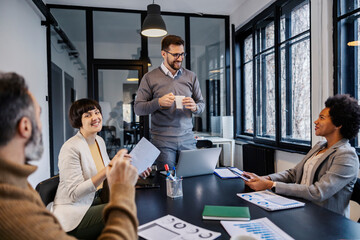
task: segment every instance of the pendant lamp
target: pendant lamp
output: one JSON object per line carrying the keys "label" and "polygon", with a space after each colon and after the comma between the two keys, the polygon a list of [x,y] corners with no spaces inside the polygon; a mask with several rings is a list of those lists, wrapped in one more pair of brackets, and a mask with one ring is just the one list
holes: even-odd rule
{"label": "pendant lamp", "polygon": [[127,79],[128,82],[134,82],[139,80],[138,76],[138,72],[135,70],[129,70],[129,73]]}
{"label": "pendant lamp", "polygon": [[141,31],[141,34],[148,37],[159,37],[163,36],[167,34],[166,26],[161,16],[160,10],[160,6],[156,4],[152,3],[154,4],[149,4],[147,7],[147,15],[143,23]]}

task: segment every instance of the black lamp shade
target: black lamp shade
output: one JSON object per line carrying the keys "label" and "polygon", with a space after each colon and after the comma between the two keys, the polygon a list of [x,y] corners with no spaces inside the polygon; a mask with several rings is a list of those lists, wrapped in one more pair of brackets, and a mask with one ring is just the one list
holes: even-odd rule
{"label": "black lamp shade", "polygon": [[160,10],[160,6],[156,4],[151,4],[147,6],[147,15],[143,23],[141,31],[141,34],[145,36],[152,37],[159,37],[163,36],[167,34],[166,26],[161,16]]}

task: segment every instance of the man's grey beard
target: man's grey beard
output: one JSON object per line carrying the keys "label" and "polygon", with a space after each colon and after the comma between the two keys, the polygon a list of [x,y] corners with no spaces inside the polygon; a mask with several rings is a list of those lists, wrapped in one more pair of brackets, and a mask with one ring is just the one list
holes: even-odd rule
{"label": "man's grey beard", "polygon": [[40,159],[43,153],[44,149],[42,137],[42,133],[41,132],[36,125],[37,124],[34,124],[33,129],[34,129],[32,135],[31,139],[30,139],[25,148],[25,154],[26,162]]}

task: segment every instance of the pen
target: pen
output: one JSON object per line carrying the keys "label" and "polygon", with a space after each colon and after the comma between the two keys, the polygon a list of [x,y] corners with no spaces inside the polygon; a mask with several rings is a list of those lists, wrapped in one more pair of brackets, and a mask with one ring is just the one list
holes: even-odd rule
{"label": "pen", "polygon": [[174,178],[176,178],[176,170],[175,166],[173,167],[174,173]]}
{"label": "pen", "polygon": [[171,180],[175,181],[174,177],[173,177],[169,171],[169,167],[168,164],[165,164],[164,166],[166,173],[167,171],[167,175]]}
{"label": "pen", "polygon": [[167,172],[167,177],[168,177],[173,181],[175,181],[175,178],[169,173],[171,172]]}

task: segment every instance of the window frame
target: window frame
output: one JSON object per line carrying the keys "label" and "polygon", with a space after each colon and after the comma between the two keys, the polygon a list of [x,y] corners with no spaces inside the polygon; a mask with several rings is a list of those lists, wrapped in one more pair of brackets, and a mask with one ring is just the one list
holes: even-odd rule
{"label": "window frame", "polygon": [[[309,141],[304,141],[291,138],[291,142],[287,142],[285,138],[281,139],[281,87],[280,83],[281,79],[280,64],[281,57],[280,52],[281,48],[286,42],[290,42],[295,39],[299,39],[303,40],[308,38],[302,38],[303,35],[308,34],[310,39],[310,47],[311,45],[311,23],[308,29],[280,42],[280,25],[281,11],[284,6],[288,9],[293,9],[300,5],[305,0],[294,0],[290,1],[280,0],[270,6],[234,33],[235,37],[234,48],[234,57],[235,61],[234,68],[234,95],[235,129],[235,136],[237,140],[248,141],[268,146],[277,149],[293,152],[298,152],[305,153],[311,149],[312,135]],[[256,85],[256,56],[267,51],[273,47],[275,62],[275,138],[268,139],[257,135],[256,122],[257,121],[256,114],[257,109],[256,104],[257,99],[256,92],[257,85]],[[245,49],[243,48],[244,44],[244,40],[248,37],[251,32],[253,40],[253,115],[253,119],[254,129],[253,134],[246,133],[244,128],[245,124],[244,111],[244,101],[245,97],[244,74],[243,70]],[[261,50],[256,53],[256,38],[257,24],[271,16],[274,16],[274,46]],[[308,0],[309,4],[309,17],[311,12],[311,0]],[[311,84],[311,68],[310,70],[310,86]],[[311,111],[310,109],[310,127],[311,125]],[[310,67],[311,65],[311,50],[310,52]],[[286,92],[290,91],[287,87]],[[311,94],[310,101],[311,103]]]}
{"label": "window frame", "polygon": [[[341,0],[334,0],[333,3],[333,28],[334,32],[333,37],[333,50],[334,72],[334,95],[339,94],[349,94],[355,98],[359,100],[360,96],[358,93],[359,86],[356,80],[358,73],[360,70],[359,68],[353,68],[354,72],[348,71],[351,75],[350,77],[346,77],[347,81],[342,80],[341,75],[341,66],[338,64],[351,66],[345,61],[349,58],[341,58],[341,51],[345,48],[340,48],[341,41],[339,40],[341,31],[339,31],[339,23],[343,20],[351,16],[359,15],[358,19],[360,20],[360,4],[357,8],[342,14],[341,14],[339,6]],[[359,135],[350,141],[350,144],[355,147],[358,156],[360,156],[360,146]],[[359,49],[355,48],[354,47],[353,56],[359,55]],[[354,62],[350,62],[354,66],[359,66],[358,57]],[[358,40],[360,41],[360,37]],[[342,61],[338,60],[341,59]]]}

